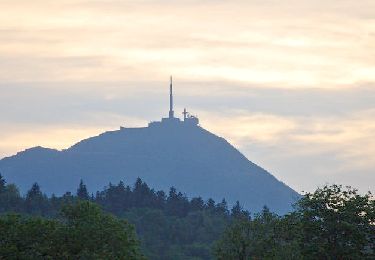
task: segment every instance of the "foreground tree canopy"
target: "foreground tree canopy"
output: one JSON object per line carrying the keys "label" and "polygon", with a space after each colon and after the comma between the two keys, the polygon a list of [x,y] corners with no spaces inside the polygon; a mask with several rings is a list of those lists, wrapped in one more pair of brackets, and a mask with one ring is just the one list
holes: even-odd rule
{"label": "foreground tree canopy", "polygon": [[[121,182],[117,185],[110,184],[102,191],[91,196],[82,180],[75,194],[67,193],[60,197],[53,196],[47,197],[41,190],[38,184],[34,184],[23,198],[14,184],[7,184],[0,175],[0,214],[0,253],[0,259],[144,259],[143,255],[148,258],[157,260],[194,259],[323,259],[374,259],[375,213],[374,199],[370,193],[361,196],[355,189],[334,185],[321,188],[312,193],[305,194],[297,203],[294,212],[280,217],[273,213],[266,207],[259,214],[253,215],[243,209],[238,201],[229,211],[225,199],[218,203],[211,199],[205,201],[200,197],[189,199],[183,194],[172,187],[167,194],[162,191],[155,191],[139,178],[132,188]],[[136,241],[135,230],[141,242]]]}
{"label": "foreground tree canopy", "polygon": [[[79,183],[76,194],[68,192],[58,197],[53,195],[48,197],[44,194],[38,184],[34,184],[23,198],[20,194],[16,186],[12,184],[6,184],[4,180],[0,194],[0,213],[15,212],[24,216],[28,216],[29,221],[31,216],[62,220],[60,208],[66,205],[74,205],[80,201],[89,201],[96,204],[106,212],[111,213],[119,219],[125,219],[135,226],[135,230],[138,236],[142,253],[149,259],[163,260],[188,259],[212,259],[212,245],[219,237],[229,223],[232,215],[244,213],[249,214],[240,207],[235,207],[233,211],[228,210],[226,200],[217,203],[211,199],[205,201],[199,197],[189,199],[182,193],[172,187],[168,193],[153,190],[139,178],[131,187],[122,182],[107,185],[102,191],[98,191],[95,195],[91,195],[83,181]],[[0,247],[2,236],[0,232]]]}
{"label": "foreground tree canopy", "polygon": [[300,242],[303,255],[312,259],[364,259],[367,257],[374,257],[375,229],[375,203],[374,199],[370,193],[363,195],[358,194],[357,190],[348,187],[344,190],[342,186],[335,185],[318,189],[313,193],[306,194],[298,203],[297,210],[295,214],[299,221],[301,234]]}
{"label": "foreground tree canopy", "polygon": [[261,214],[256,215],[254,219],[240,217],[230,225],[216,245],[215,254],[218,259],[236,259],[240,260],[249,259],[375,259],[375,203],[371,194],[360,195],[356,190],[348,187],[344,190],[342,186],[332,185],[318,189],[313,193],[307,193],[297,203],[295,212],[281,217],[271,213],[266,207]]}
{"label": "foreground tree canopy", "polygon": [[39,217],[27,217],[13,214],[5,215],[0,218],[0,258],[9,259],[143,259],[138,246],[138,242],[135,237],[135,233],[132,226],[125,221],[104,213],[95,205],[89,202],[79,202],[74,205],[66,206],[62,209],[62,213],[60,218],[55,220],[44,219]]}

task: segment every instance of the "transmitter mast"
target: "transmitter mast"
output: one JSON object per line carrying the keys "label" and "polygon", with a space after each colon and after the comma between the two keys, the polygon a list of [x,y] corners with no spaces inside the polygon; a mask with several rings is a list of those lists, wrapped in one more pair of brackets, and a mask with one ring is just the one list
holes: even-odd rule
{"label": "transmitter mast", "polygon": [[172,80],[172,76],[170,76],[170,105],[169,114],[169,118],[174,118],[173,103],[173,91]]}

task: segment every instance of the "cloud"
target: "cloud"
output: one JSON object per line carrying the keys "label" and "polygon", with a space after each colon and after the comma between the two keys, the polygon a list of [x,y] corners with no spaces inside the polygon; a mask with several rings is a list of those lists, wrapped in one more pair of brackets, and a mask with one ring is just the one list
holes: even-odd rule
{"label": "cloud", "polygon": [[368,119],[375,116],[375,109],[374,109],[350,115],[346,118],[333,118],[314,120],[309,124],[304,124],[309,127],[305,129],[305,133],[300,134],[296,133],[292,138],[308,145],[333,150],[341,161],[341,165],[337,167],[338,171],[347,170],[354,170],[359,171],[368,169],[369,171],[375,163],[373,155],[375,151],[375,123]]}
{"label": "cloud", "polygon": [[350,183],[366,191],[373,182],[374,127],[375,73],[375,36],[374,1],[336,0],[321,2],[307,0],[265,1],[208,1],[185,0],[170,2],[156,0],[128,1],[110,0],[14,1],[4,0],[0,2],[0,115],[0,154],[4,156],[36,144],[63,149],[78,140],[121,125],[141,126],[166,114],[168,75],[173,74],[175,79],[176,111],[180,111],[186,106],[201,118],[202,125],[230,140],[249,157],[298,190],[311,189],[325,181]]}
{"label": "cloud", "polygon": [[[1,29],[4,33],[0,42],[0,55],[5,62],[0,65],[2,81],[25,81],[58,80],[96,81],[131,80],[138,77],[161,80],[171,73],[177,75],[184,80],[228,80],[284,88],[302,88],[306,87],[335,88],[345,85],[355,86],[358,82],[374,82],[375,52],[372,47],[375,42],[375,22],[369,14],[374,1],[363,1],[360,7],[352,1],[334,1],[316,4],[306,1],[289,0],[282,3],[271,1],[239,1],[235,4],[223,1],[185,1],[170,3],[159,1],[139,1],[135,2],[111,1],[61,1],[54,3],[46,1],[27,2],[21,0],[18,5],[8,1],[0,3],[5,15],[0,18]],[[83,57],[85,64],[77,69],[77,57]]]}
{"label": "cloud", "polygon": [[[369,119],[375,115],[375,110],[368,110],[346,115],[325,116],[315,117],[297,115],[293,116],[285,116],[274,114],[256,113],[240,110],[220,113],[214,111],[199,113],[202,126],[212,132],[225,138],[242,152],[251,160],[265,168],[280,179],[299,191],[306,190],[313,190],[318,186],[327,183],[340,183],[354,186],[363,191],[375,189],[373,185],[375,181],[373,172],[375,145],[375,125]],[[142,118],[133,118],[108,111],[104,113],[86,111],[86,116],[74,123],[74,119],[62,124],[60,120],[41,125],[34,122],[0,124],[2,131],[0,149],[4,157],[33,146],[40,145],[47,147],[61,149],[67,148],[79,140],[96,135],[104,131],[118,129],[118,125],[133,126],[145,126],[149,120]],[[142,113],[147,114],[147,110]]]}
{"label": "cloud", "polygon": [[[57,128],[58,127],[53,127],[35,128],[27,131],[28,125],[23,126],[18,125],[16,130],[10,134],[2,135],[1,138],[0,151],[4,156],[13,154],[31,147],[35,147],[37,144],[44,147],[48,147],[56,149],[64,149],[75,143],[88,137],[97,135],[104,131],[104,129],[96,128],[79,128],[69,127],[65,129],[61,126]],[[23,131],[20,131],[20,127],[22,127]]]}
{"label": "cloud", "polygon": [[[278,139],[283,138],[283,135],[287,134],[295,129],[296,125],[294,121],[284,117],[266,114],[253,114],[246,112],[235,112],[233,110],[230,116],[223,116],[219,114],[203,114],[203,118],[210,118],[204,124],[208,129],[212,129],[212,132],[222,135],[231,140],[231,142],[240,147],[242,142],[257,142],[265,144],[277,142]],[[228,123],[232,127],[228,128]]]}
{"label": "cloud", "polygon": [[299,191],[306,190],[311,190],[326,183],[341,183],[358,187],[361,191],[374,190],[375,177],[373,173],[373,166],[375,162],[373,155],[375,151],[375,123],[368,119],[375,116],[375,108],[343,116],[310,117],[294,116],[279,116],[263,114],[240,113],[233,113],[229,116],[223,116],[219,119],[211,116],[212,121],[207,123],[208,129],[227,138],[251,159],[270,170],[275,175]]}

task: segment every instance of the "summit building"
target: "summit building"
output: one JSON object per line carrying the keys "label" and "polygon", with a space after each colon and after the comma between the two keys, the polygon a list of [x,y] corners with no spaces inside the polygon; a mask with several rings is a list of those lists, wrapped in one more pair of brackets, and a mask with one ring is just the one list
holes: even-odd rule
{"label": "summit building", "polygon": [[164,118],[163,117],[161,121],[150,122],[148,126],[151,127],[165,125],[178,125],[183,124],[181,125],[197,126],[199,123],[199,118],[195,116],[190,114],[185,108],[183,112],[182,111],[183,117],[183,121],[180,120],[180,118],[174,116],[174,112],[173,93],[173,86],[172,77],[170,77],[170,86],[169,91],[170,89],[169,98],[169,110],[168,117]]}

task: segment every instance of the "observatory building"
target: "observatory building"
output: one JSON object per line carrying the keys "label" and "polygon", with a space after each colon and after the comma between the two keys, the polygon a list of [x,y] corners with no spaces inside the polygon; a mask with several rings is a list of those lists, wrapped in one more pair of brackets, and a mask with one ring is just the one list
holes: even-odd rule
{"label": "observatory building", "polygon": [[182,113],[183,115],[183,121],[180,120],[180,118],[174,116],[174,112],[173,93],[173,86],[172,77],[170,77],[170,86],[169,91],[170,89],[169,98],[169,112],[168,117],[162,118],[162,120],[160,121],[150,122],[148,126],[151,127],[155,126],[168,125],[181,125],[192,126],[196,126],[199,124],[199,120],[197,116],[191,115],[188,111],[187,113],[186,107]]}

